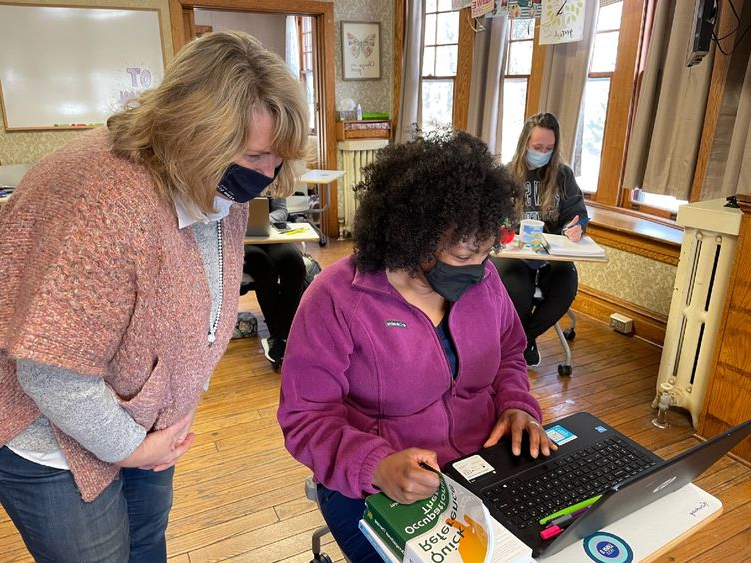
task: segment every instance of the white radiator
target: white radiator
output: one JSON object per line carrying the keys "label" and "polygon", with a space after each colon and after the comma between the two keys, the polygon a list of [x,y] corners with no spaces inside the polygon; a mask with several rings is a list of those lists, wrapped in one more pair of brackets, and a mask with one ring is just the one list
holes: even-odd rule
{"label": "white radiator", "polygon": [[345,176],[339,181],[339,207],[338,211],[339,225],[339,237],[351,236],[354,216],[357,206],[357,201],[352,188],[362,180],[362,169],[368,164],[374,161],[376,152],[388,144],[387,139],[366,139],[362,140],[353,140],[341,141],[337,143],[339,164],[341,169],[345,171]]}
{"label": "white radiator", "polygon": [[[658,396],[662,382],[672,385],[671,396],[673,405],[686,409],[691,414],[693,426],[697,428],[706,390],[711,376],[709,372],[722,319],[729,279],[733,264],[742,214],[739,209],[724,207],[725,199],[719,199],[680,206],[676,221],[685,228],[668,320],[664,345],[656,387]],[[658,406],[656,397],[652,407]]]}

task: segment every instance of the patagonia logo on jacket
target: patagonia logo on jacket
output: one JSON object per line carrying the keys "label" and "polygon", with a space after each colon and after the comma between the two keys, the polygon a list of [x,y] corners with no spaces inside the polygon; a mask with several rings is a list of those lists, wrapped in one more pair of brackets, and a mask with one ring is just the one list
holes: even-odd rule
{"label": "patagonia logo on jacket", "polygon": [[385,323],[386,327],[388,327],[407,328],[407,324],[405,322],[396,320],[386,320]]}

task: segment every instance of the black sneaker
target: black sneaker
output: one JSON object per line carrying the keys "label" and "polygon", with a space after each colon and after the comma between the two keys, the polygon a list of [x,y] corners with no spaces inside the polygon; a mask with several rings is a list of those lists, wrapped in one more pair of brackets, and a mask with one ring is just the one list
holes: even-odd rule
{"label": "black sneaker", "polygon": [[541,362],[541,358],[539,350],[536,345],[536,341],[532,340],[527,346],[524,351],[524,356],[526,363],[528,367],[534,367],[539,366]]}
{"label": "black sneaker", "polygon": [[270,337],[266,339],[262,339],[262,344],[264,351],[264,355],[275,368],[279,368],[283,361],[284,354],[286,347],[286,340]]}

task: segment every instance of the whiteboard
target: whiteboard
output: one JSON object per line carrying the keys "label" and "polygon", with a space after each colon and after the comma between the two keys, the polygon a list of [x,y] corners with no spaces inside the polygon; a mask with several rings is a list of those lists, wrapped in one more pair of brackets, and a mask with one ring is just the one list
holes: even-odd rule
{"label": "whiteboard", "polygon": [[0,4],[0,92],[6,129],[47,129],[88,127],[103,124],[109,115],[120,109],[127,100],[160,83],[165,72],[158,10],[61,7]]}

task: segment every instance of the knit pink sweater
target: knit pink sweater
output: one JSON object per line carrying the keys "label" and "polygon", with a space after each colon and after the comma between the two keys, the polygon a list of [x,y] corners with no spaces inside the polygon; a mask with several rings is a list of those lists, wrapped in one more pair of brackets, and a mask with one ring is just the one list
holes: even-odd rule
{"label": "knit pink sweater", "polygon": [[[103,127],[83,136],[42,161],[28,172],[8,203],[0,212],[0,271],[4,280],[0,302],[0,445],[8,441],[41,415],[35,404],[19,387],[14,360],[23,358],[105,379],[122,405],[138,423],[150,430],[165,428],[196,406],[204,385],[225,350],[235,322],[242,266],[244,231],[247,219],[247,205],[233,205],[230,215],[223,220],[224,250],[223,312],[214,345],[208,345],[207,336],[211,304],[208,283],[192,228],[178,229],[174,206],[158,198],[149,174],[143,167],[114,156],[109,149],[108,131]],[[56,428],[56,435],[84,500],[91,501],[117,476],[118,467],[103,462]]]}

